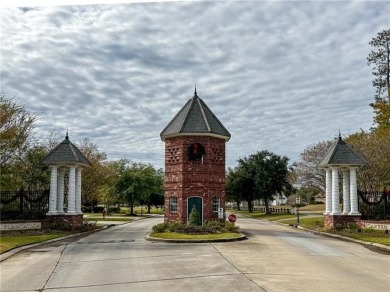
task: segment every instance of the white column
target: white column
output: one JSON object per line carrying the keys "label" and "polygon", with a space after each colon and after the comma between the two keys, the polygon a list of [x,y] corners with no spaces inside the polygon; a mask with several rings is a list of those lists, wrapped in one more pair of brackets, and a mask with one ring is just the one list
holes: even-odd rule
{"label": "white column", "polygon": [[326,168],[326,208],[324,214],[325,215],[330,214],[332,209],[332,171],[330,168]]}
{"label": "white column", "polygon": [[59,169],[58,174],[59,172],[58,179],[58,189],[57,187],[58,192],[57,197],[57,209],[59,214],[64,214],[64,180],[65,170],[63,169]]}
{"label": "white column", "polygon": [[351,210],[350,205],[350,187],[349,170],[347,169],[343,169],[343,210],[342,214],[346,215],[349,214],[350,210]]}
{"label": "white column", "polygon": [[76,169],[76,202],[75,200],[76,206],[76,213],[81,214],[82,214],[81,207],[81,173],[82,169],[80,167]]}
{"label": "white column", "polygon": [[68,208],[67,213],[70,214],[74,214],[76,213],[75,206],[76,185],[75,182],[75,172],[76,168],[74,166],[70,166],[72,167],[69,167],[69,176],[68,203]]}
{"label": "white column", "polygon": [[331,214],[334,215],[340,214],[339,197],[339,174],[338,172],[339,168],[337,167],[332,167],[332,210]]}
{"label": "white column", "polygon": [[350,170],[350,197],[351,209],[349,213],[349,215],[361,215],[358,210],[358,206],[357,189],[357,182],[356,167],[351,167]]}
{"label": "white column", "polygon": [[51,170],[50,189],[49,206],[49,210],[47,214],[48,215],[53,215],[57,214],[57,168],[58,170],[57,166],[50,166]]}

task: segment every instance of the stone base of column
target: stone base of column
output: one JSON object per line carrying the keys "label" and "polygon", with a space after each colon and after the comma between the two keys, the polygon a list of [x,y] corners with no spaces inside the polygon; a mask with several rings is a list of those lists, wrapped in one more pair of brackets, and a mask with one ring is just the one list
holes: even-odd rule
{"label": "stone base of column", "polygon": [[358,212],[349,212],[348,215],[353,216],[360,216],[362,215]]}
{"label": "stone base of column", "polygon": [[324,224],[325,228],[330,229],[336,229],[347,228],[349,223],[353,222],[358,224],[358,221],[362,220],[361,219],[361,215],[346,215],[341,214],[337,215],[325,215],[324,218]]}
{"label": "stone base of column", "polygon": [[47,217],[48,221],[48,226],[46,227],[51,227],[51,228],[55,227],[67,229],[68,228],[73,230],[74,229],[82,226],[83,224],[83,214],[67,215],[68,214],[57,215],[59,214],[55,215],[52,215]]}
{"label": "stone base of column", "polygon": [[59,214],[58,211],[50,211],[46,213],[46,216],[55,216]]}

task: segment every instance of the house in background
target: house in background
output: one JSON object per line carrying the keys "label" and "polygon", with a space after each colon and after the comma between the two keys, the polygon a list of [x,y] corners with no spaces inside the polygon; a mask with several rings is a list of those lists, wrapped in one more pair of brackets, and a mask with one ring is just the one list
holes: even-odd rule
{"label": "house in background", "polygon": [[325,204],[326,198],[325,194],[321,193],[318,193],[318,194],[314,196],[314,202],[317,203],[321,203]]}
{"label": "house in background", "polygon": [[[280,194],[276,194],[272,196],[272,201],[269,201],[269,205],[274,206],[282,205],[286,205],[287,203],[287,198],[282,191]],[[260,205],[265,205],[263,200],[259,200]]]}

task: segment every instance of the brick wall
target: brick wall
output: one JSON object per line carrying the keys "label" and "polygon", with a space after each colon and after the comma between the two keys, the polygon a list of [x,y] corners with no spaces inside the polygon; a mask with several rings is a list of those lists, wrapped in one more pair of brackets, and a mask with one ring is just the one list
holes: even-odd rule
{"label": "brick wall", "polygon": [[324,226],[329,229],[343,228],[347,228],[349,223],[353,222],[360,226],[361,216],[362,215],[324,215]]}
{"label": "brick wall", "polygon": [[[179,220],[185,223],[187,222],[187,198],[195,196],[203,198],[203,220],[210,220],[218,218],[218,213],[212,212],[212,197],[219,197],[221,207],[225,207],[225,140],[219,138],[203,136],[183,136],[171,138],[165,140],[165,220]],[[205,154],[202,161],[192,161],[187,158],[187,150],[193,143],[201,143],[205,150]],[[169,198],[177,196],[178,208],[177,212],[170,212],[169,207]]]}

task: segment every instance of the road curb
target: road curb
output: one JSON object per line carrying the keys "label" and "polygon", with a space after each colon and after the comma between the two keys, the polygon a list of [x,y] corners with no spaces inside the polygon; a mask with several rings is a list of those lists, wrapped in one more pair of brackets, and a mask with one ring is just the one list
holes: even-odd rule
{"label": "road curb", "polygon": [[246,239],[246,235],[240,233],[240,237],[234,238],[230,238],[210,239],[165,239],[153,237],[150,234],[145,237],[146,240],[151,241],[156,241],[172,243],[204,243],[223,242],[229,242],[238,241]]}
{"label": "road curb", "polygon": [[244,216],[244,217],[262,221],[280,225],[293,227],[308,232],[318,235],[320,235],[334,238],[345,241],[356,243],[364,246],[373,248],[378,249],[385,252],[390,253],[390,246],[385,245],[377,243],[375,243],[359,240],[352,238],[335,234],[328,233],[326,232],[313,230],[302,227],[298,225],[293,225],[281,222],[275,221],[271,221],[263,219],[258,219],[250,217],[251,216],[241,215]]}
{"label": "road curb", "polygon": [[[356,239],[336,234],[329,233],[321,231],[313,230],[302,227],[298,225],[294,225],[288,224],[282,222],[268,221],[274,223],[286,226],[297,228],[304,231],[309,232],[313,234],[330,237],[341,240],[345,241],[352,242],[369,247],[373,247],[381,250],[390,253],[390,246],[384,245],[382,244],[369,242]],[[266,221],[268,220],[263,220]]]}
{"label": "road curb", "polygon": [[64,237],[60,237],[40,242],[31,244],[29,244],[17,247],[0,254],[0,262],[1,262],[22,251],[42,245],[59,241],[64,240],[78,236],[86,236],[93,233],[101,231],[110,227],[112,226],[103,226],[103,227],[90,231],[88,231],[80,233],[72,234]]}
{"label": "road curb", "polygon": [[390,253],[390,246],[385,245],[377,243],[369,242],[356,239],[336,234],[333,234],[325,232],[312,230],[299,226],[296,226],[296,228],[315,234],[334,238],[345,241],[352,242],[369,247],[373,247]]}

